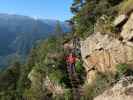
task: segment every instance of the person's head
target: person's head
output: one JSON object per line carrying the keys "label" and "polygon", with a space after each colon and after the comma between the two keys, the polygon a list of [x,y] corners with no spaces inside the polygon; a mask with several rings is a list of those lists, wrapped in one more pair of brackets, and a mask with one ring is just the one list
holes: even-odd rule
{"label": "person's head", "polygon": [[69,56],[73,56],[73,55],[72,51],[69,55]]}

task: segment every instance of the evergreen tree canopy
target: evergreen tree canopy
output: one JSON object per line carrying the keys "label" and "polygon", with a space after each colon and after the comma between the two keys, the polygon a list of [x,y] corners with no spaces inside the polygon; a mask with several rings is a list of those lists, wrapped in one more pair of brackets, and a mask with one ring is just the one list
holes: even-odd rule
{"label": "evergreen tree canopy", "polygon": [[116,8],[119,3],[122,3],[120,2],[124,0],[74,0],[72,5],[71,8],[72,13],[76,14],[75,15],[73,18],[74,21],[76,25],[75,24],[76,28],[76,34],[79,34],[81,36],[88,35],[94,32],[94,26],[98,19],[103,15],[111,16],[114,17],[117,13],[118,9]]}

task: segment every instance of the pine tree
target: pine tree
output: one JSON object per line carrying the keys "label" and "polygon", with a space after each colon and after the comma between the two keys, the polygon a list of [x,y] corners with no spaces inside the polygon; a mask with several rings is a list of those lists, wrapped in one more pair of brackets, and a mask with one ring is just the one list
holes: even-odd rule
{"label": "pine tree", "polygon": [[74,23],[76,23],[76,33],[84,37],[85,37],[90,34],[93,33],[94,33],[94,28],[95,24],[99,18],[103,15],[111,16],[112,17],[116,15],[118,11],[118,9],[114,8],[122,1],[124,0],[74,0],[73,5],[72,3],[71,9],[72,13],[76,16],[73,17]]}
{"label": "pine tree", "polygon": [[58,20],[55,28],[55,34],[58,36],[63,36],[63,31],[61,25],[61,24]]}

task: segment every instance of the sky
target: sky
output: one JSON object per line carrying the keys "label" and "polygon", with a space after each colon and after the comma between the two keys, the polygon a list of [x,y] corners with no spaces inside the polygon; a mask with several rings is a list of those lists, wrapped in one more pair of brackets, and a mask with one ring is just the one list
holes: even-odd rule
{"label": "sky", "polygon": [[29,16],[31,17],[45,19],[55,19],[63,21],[70,19],[72,17],[72,13],[70,11],[70,7],[72,3],[73,0],[0,0],[0,13],[4,13],[13,14]]}

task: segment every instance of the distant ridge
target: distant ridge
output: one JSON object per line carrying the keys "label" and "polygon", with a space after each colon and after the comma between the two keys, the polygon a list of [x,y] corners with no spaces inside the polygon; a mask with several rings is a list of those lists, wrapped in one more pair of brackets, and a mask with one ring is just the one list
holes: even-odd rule
{"label": "distant ridge", "polygon": [[[40,39],[44,39],[51,35],[53,35],[55,30],[56,25],[58,20],[41,19],[37,19],[26,16],[11,14],[0,13],[0,65],[3,65],[3,62],[5,62],[5,57],[6,59],[8,55],[11,55],[17,52],[18,54],[22,55],[26,55],[29,51],[35,42]],[[64,33],[66,32],[70,32],[70,28],[68,24],[64,22],[60,22],[60,24]]]}

